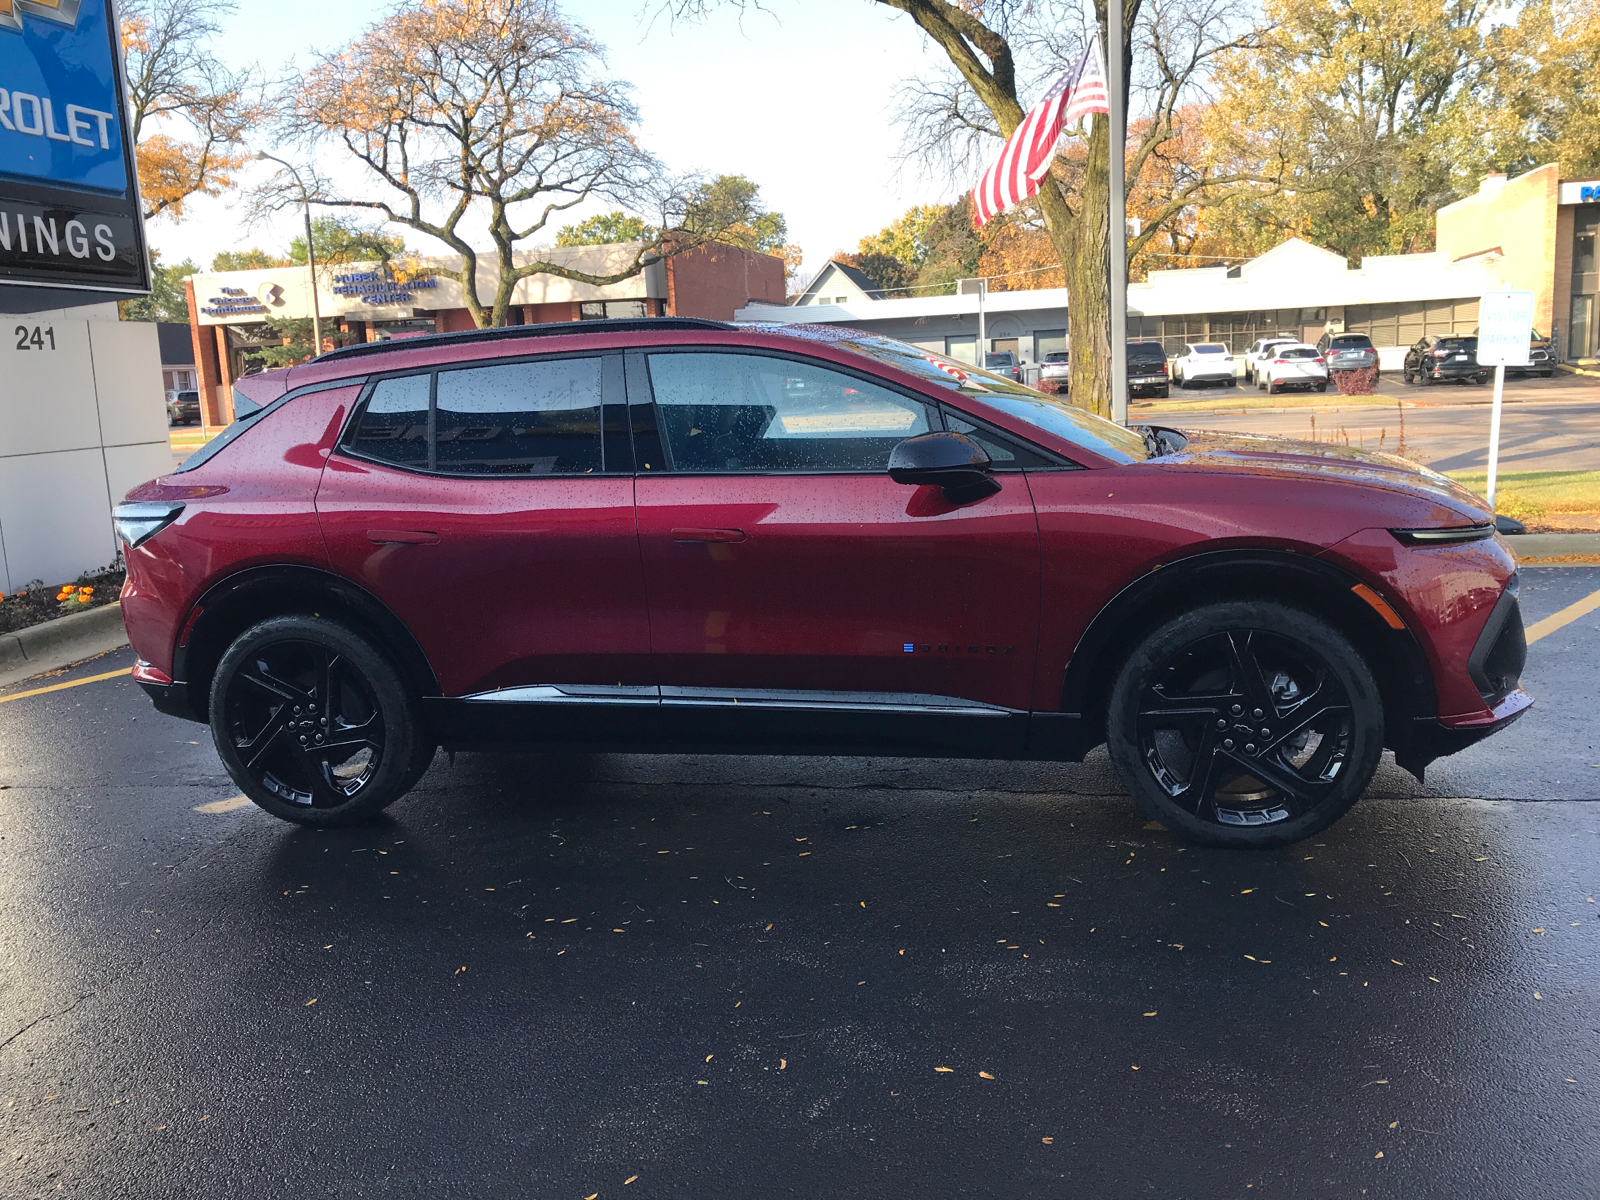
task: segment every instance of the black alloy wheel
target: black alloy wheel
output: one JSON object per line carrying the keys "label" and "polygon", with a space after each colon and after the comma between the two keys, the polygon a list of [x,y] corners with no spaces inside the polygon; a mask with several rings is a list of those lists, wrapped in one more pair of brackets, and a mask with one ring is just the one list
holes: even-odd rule
{"label": "black alloy wheel", "polygon": [[230,775],[250,799],[276,816],[302,825],[341,825],[367,818],[398,798],[419,779],[434,749],[422,736],[417,703],[389,660],[364,638],[340,624],[318,617],[296,616],[269,619],[244,632],[228,649],[215,672],[210,699],[210,721],[215,745]]}
{"label": "black alloy wheel", "polygon": [[1382,747],[1382,705],[1369,668],[1345,638],[1314,615],[1276,603],[1240,601],[1214,604],[1174,619],[1155,631],[1133,652],[1114,689],[1108,719],[1108,745],[1120,777],[1144,809],[1173,830],[1203,844],[1264,848],[1292,843],[1328,827],[1358,799],[1375,773]]}

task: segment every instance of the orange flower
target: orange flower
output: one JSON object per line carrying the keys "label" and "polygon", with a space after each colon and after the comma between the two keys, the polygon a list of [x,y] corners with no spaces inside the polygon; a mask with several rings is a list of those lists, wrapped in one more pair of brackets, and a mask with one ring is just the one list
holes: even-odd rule
{"label": "orange flower", "polygon": [[83,586],[78,589],[79,594],[87,596],[92,594],[94,590],[92,586]]}

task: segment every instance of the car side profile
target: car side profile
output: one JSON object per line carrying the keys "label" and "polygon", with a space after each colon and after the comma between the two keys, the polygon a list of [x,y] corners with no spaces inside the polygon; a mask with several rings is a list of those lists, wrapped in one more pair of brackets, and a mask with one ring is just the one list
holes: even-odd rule
{"label": "car side profile", "polygon": [[1291,389],[1326,391],[1329,384],[1329,373],[1326,360],[1313,346],[1297,343],[1282,343],[1273,347],[1269,355],[1255,367],[1258,389],[1275,395]]}
{"label": "car side profile", "polygon": [[1403,367],[1404,381],[1410,383],[1415,378],[1426,384],[1450,381],[1483,384],[1488,376],[1487,370],[1479,365],[1476,357],[1477,337],[1468,335],[1426,335],[1407,350]]}
{"label": "car side profile", "polygon": [[1234,358],[1228,347],[1220,343],[1193,343],[1184,345],[1183,353],[1174,359],[1171,365],[1171,379],[1182,389],[1206,383],[1216,383],[1231,386],[1236,378]]}
{"label": "car side profile", "polygon": [[221,761],[247,797],[286,821],[326,826],[366,819],[417,783],[438,749],[889,755],[1076,761],[1101,743],[1143,809],[1193,840],[1248,848],[1284,844],[1324,829],[1361,796],[1386,745],[1412,772],[1501,728],[1533,703],[1518,683],[1525,652],[1513,559],[1480,501],[1444,477],[1396,458],[1343,447],[1121,426],[945,356],[858,331],[661,318],[498,329],[354,346],[238,383],[236,422],[172,473],[135,488],[114,514],[129,570],[121,601],[141,685],[161,711],[208,724]]}

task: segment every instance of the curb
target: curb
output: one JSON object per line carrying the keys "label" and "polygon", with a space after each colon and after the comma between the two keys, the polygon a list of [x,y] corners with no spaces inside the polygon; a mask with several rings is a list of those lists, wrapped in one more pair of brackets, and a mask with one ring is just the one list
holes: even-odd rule
{"label": "curb", "polygon": [[1583,376],[1594,377],[1600,377],[1600,370],[1562,363],[1557,363],[1555,369],[1562,372]]}
{"label": "curb", "polygon": [[54,619],[11,633],[0,635],[0,687],[125,646],[128,642],[119,602],[84,612]]}
{"label": "curb", "polygon": [[1519,564],[1531,566],[1550,565],[1600,565],[1600,532],[1580,533],[1509,535],[1505,537],[1506,544],[1510,546]]}

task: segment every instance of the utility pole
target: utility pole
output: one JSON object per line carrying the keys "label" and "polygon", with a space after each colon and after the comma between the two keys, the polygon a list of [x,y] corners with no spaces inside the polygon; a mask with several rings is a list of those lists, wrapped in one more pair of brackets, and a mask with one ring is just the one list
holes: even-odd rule
{"label": "utility pole", "polygon": [[312,312],[315,355],[321,355],[323,346],[320,325],[320,308],[316,276],[316,266],[309,195],[295,168],[287,162],[265,152],[258,152],[254,157],[259,160],[275,162],[288,171],[294,179],[301,192],[303,204]]}
{"label": "utility pole", "polygon": [[1111,411],[1114,422],[1126,425],[1128,416],[1127,353],[1127,302],[1125,149],[1126,145],[1126,123],[1123,42],[1124,13],[1121,0],[1107,0],[1107,61],[1109,124],[1109,289],[1111,373],[1112,384]]}

